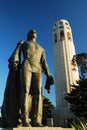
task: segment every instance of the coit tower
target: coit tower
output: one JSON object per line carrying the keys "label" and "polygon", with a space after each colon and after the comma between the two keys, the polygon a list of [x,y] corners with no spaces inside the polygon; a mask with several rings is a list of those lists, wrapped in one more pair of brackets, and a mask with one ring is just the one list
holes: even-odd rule
{"label": "coit tower", "polygon": [[54,74],[55,84],[56,100],[56,105],[54,117],[54,124],[59,126],[63,125],[66,120],[72,118],[72,113],[70,113],[69,109],[69,105],[65,99],[65,96],[67,92],[70,93],[71,89],[71,85],[74,83],[79,79],[78,70],[77,66],[73,68],[73,65],[71,63],[73,56],[76,54],[75,51],[73,40],[71,28],[68,21],[64,20],[58,20],[60,21],[56,21],[53,27],[53,42],[54,58]]}

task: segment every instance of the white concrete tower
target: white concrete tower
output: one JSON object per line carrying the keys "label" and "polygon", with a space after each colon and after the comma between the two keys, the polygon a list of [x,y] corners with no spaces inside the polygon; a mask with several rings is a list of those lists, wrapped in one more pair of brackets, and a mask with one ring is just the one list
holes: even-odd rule
{"label": "white concrete tower", "polygon": [[79,79],[78,73],[78,69],[76,65],[75,71],[73,71],[73,67],[71,63],[71,61],[73,57],[75,54],[75,50],[73,40],[71,28],[68,22],[69,21],[64,20],[60,20],[56,22],[53,27],[53,40],[54,56],[54,70],[55,84],[56,100],[55,116],[54,123],[55,124],[59,126],[63,125],[64,120],[69,119],[67,118],[72,118],[72,115],[69,110],[69,105],[65,99],[65,93],[71,91],[71,84],[75,83],[77,79]]}

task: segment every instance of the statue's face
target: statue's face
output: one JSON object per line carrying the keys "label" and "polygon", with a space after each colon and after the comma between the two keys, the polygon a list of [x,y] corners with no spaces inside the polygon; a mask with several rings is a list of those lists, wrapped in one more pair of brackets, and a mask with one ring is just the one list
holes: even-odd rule
{"label": "statue's face", "polygon": [[32,32],[32,36],[33,38],[37,38],[37,33],[36,32]]}
{"label": "statue's face", "polygon": [[28,34],[28,38],[30,39],[35,38],[36,39],[37,38],[37,34],[35,30],[30,30]]}

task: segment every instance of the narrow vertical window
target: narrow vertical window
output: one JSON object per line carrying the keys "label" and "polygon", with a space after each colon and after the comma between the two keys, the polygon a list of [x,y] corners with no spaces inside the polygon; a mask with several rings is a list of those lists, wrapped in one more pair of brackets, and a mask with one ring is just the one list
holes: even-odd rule
{"label": "narrow vertical window", "polygon": [[54,36],[54,41],[57,42],[57,33],[55,33]]}
{"label": "narrow vertical window", "polygon": [[60,31],[60,40],[64,40],[64,31]]}

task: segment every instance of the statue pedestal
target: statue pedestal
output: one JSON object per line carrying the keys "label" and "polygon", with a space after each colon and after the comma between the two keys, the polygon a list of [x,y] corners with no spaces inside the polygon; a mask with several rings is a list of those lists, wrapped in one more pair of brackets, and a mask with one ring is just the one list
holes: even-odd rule
{"label": "statue pedestal", "polygon": [[10,128],[6,129],[4,128],[0,128],[0,130],[75,130],[71,128],[67,128],[55,127],[20,127],[18,128]]}

